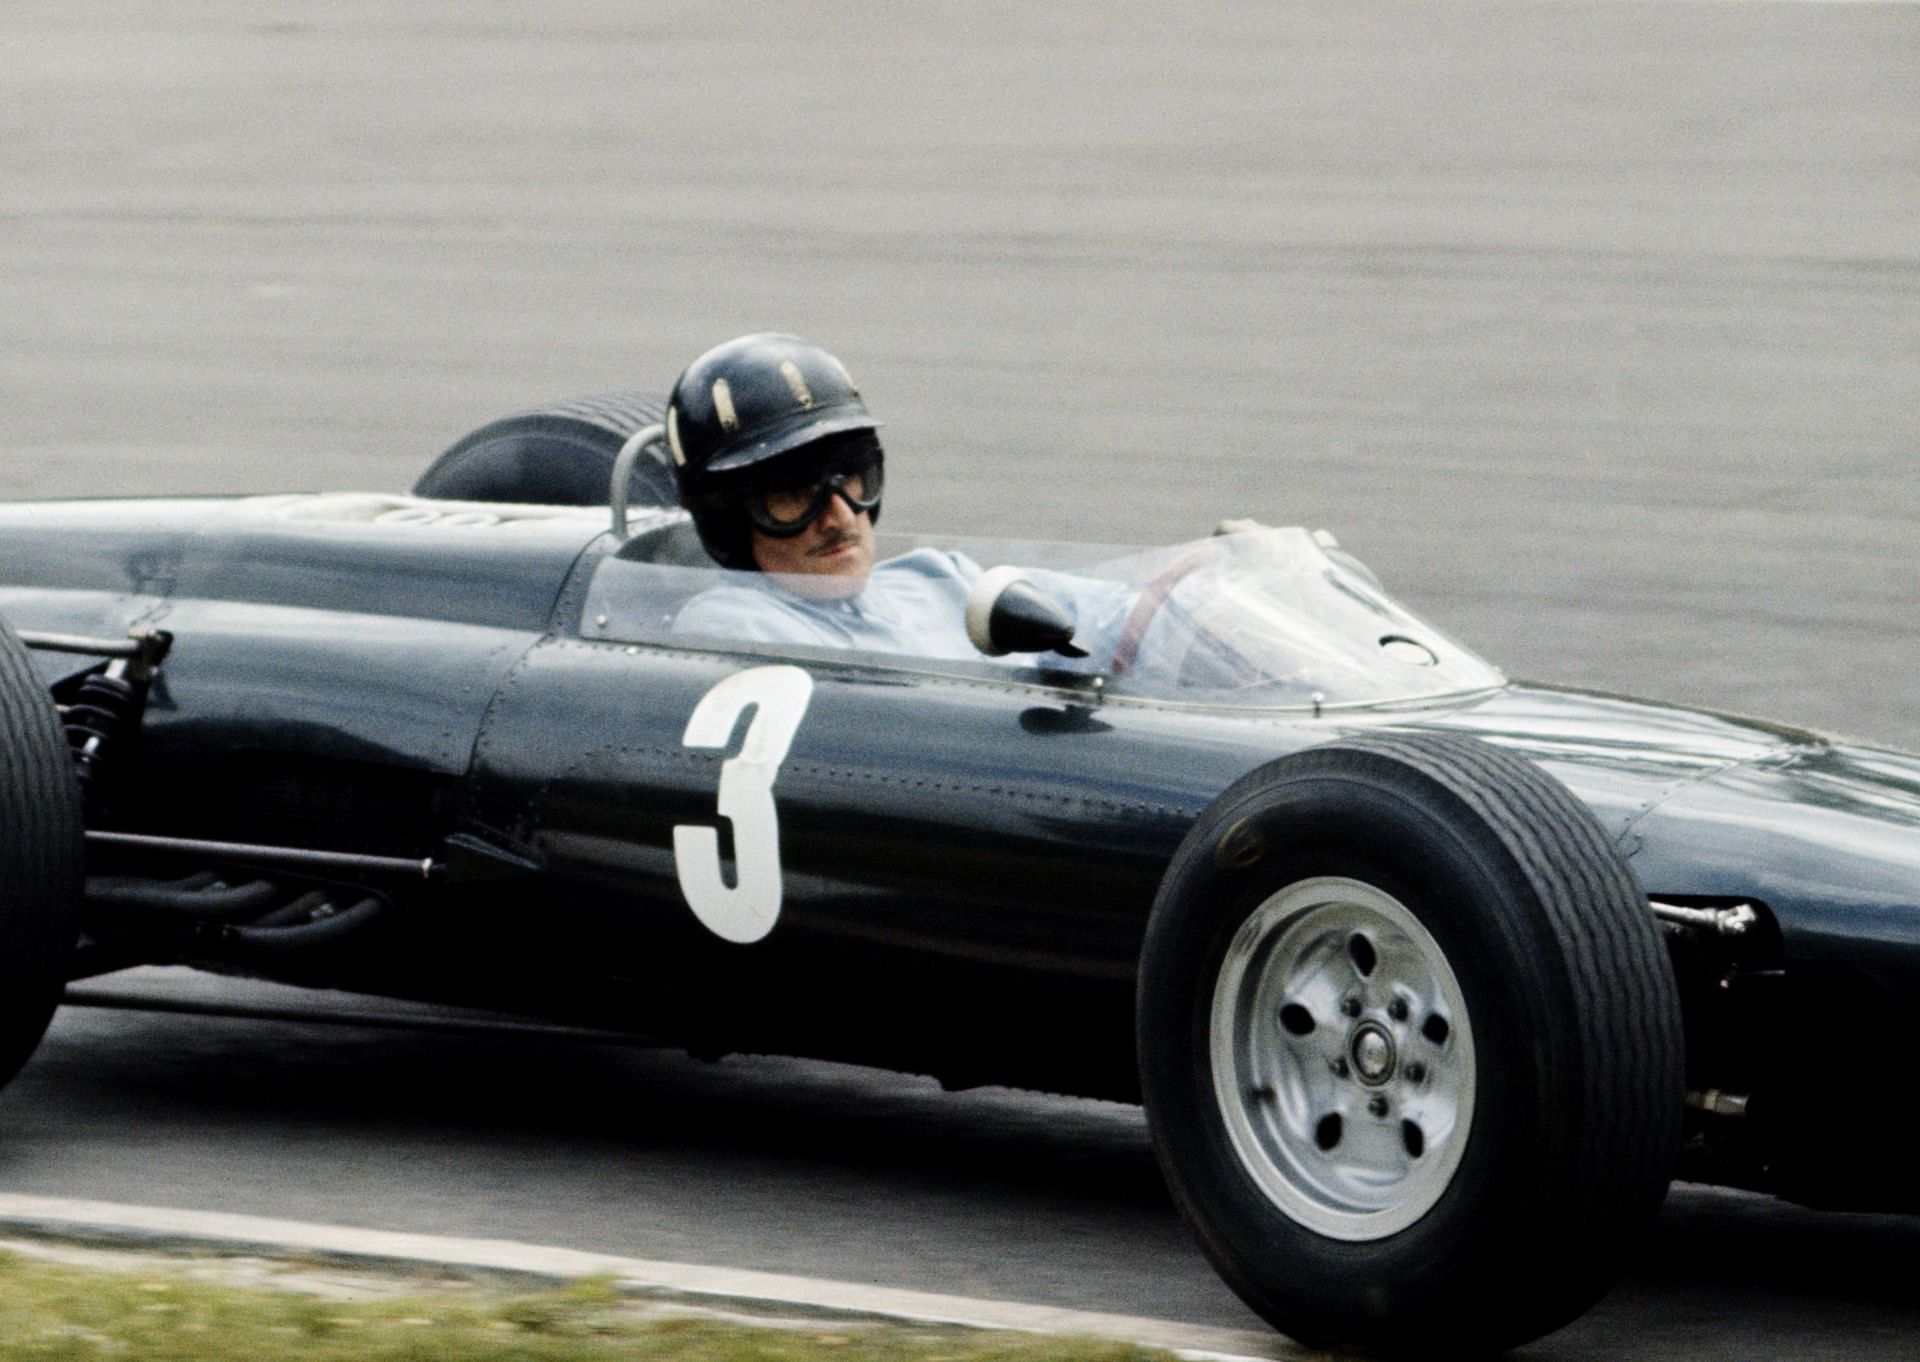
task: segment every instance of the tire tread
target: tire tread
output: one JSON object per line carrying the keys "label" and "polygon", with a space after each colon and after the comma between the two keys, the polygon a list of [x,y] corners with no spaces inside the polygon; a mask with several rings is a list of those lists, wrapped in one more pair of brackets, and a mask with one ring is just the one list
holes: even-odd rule
{"label": "tire tread", "polygon": [[71,754],[46,687],[40,680],[27,650],[6,622],[0,621],[0,852],[0,1084],[11,1078],[35,1048],[58,1003],[78,929],[78,909],[84,878],[84,828]]}

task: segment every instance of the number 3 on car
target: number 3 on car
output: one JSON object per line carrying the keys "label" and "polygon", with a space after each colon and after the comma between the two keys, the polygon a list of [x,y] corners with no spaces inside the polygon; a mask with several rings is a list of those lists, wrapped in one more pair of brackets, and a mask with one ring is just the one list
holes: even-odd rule
{"label": "number 3 on car", "polygon": [[718,833],[712,826],[676,825],[672,834],[679,887],[696,917],[715,934],[728,941],[747,944],[764,938],[776,923],[783,898],[777,811],[771,789],[810,701],[814,682],[808,673],[794,666],[765,666],[734,673],[711,689],[694,709],[682,739],[688,748],[725,748],[746,709],[754,711],[739,753],[723,762],[718,783],[717,814],[730,822],[733,832],[735,883],[729,887],[723,878]]}

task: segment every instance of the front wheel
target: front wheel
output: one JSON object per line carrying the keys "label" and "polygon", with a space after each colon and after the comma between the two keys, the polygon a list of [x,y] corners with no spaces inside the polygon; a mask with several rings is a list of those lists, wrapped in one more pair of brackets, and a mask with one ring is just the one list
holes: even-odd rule
{"label": "front wheel", "polygon": [[1138,1034],[1143,1090],[1156,1151],[1176,1199],[1221,1274],[1256,1311],[1303,1342],[1430,1355],[1499,1351],[1561,1326],[1599,1298],[1661,1205],[1677,1147],[1682,1096],[1678,1000],[1669,964],[1636,879],[1592,816],[1567,790],[1528,762],[1470,738],[1410,735],[1366,738],[1309,750],[1259,769],[1224,793],[1192,829],[1167,872],[1149,924],[1139,980]]}

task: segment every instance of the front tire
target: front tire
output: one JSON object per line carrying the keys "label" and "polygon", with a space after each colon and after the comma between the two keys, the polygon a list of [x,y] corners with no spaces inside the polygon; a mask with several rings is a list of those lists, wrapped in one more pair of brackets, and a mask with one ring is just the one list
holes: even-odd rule
{"label": "front tire", "polygon": [[1309,750],[1263,767],[1227,790],[1195,825],[1169,868],[1147,928],[1137,1012],[1143,1091],[1157,1154],[1174,1194],[1210,1258],[1236,1292],[1278,1328],[1311,1344],[1432,1355],[1499,1351],[1568,1323],[1602,1294],[1661,1205],[1677,1148],[1683,1094],[1678,999],[1665,951],[1634,875],[1591,815],[1567,790],[1528,762],[1471,738],[1411,734],[1358,739]]}
{"label": "front tire", "polygon": [[79,791],[70,751],[46,686],[40,681],[27,651],[11,628],[0,620],[0,1085],[11,1079],[36,1048],[61,998],[78,932],[78,916],[84,881],[84,834]]}

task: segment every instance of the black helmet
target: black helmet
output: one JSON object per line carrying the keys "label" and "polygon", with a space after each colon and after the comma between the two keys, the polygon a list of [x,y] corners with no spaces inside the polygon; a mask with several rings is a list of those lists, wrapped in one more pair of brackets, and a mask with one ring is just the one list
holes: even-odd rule
{"label": "black helmet", "polygon": [[[880,462],[877,427],[842,363],[821,347],[791,335],[763,333],[733,339],[702,354],[679,377],[669,398],[666,419],[669,451],[675,465],[682,505],[690,510],[703,543],[714,559],[731,568],[753,568],[748,521],[739,503],[749,491],[825,471],[845,461]],[[880,508],[875,500],[868,512],[876,520]]]}

